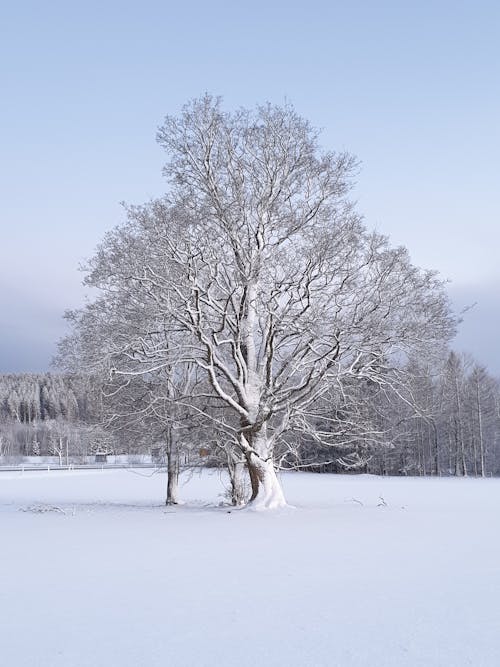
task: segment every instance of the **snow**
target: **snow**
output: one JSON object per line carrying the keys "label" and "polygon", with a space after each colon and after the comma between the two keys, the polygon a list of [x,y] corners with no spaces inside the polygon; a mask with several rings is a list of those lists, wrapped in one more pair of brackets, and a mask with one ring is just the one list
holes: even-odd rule
{"label": "snow", "polygon": [[0,472],[0,628],[1,664],[11,667],[185,667],[253,666],[319,667],[500,666],[500,480],[388,478],[291,473],[282,476],[286,497],[295,507],[261,514],[218,507],[223,489],[217,473],[194,474],[180,489],[187,505],[166,508],[162,503],[166,477],[143,469],[14,473]]}

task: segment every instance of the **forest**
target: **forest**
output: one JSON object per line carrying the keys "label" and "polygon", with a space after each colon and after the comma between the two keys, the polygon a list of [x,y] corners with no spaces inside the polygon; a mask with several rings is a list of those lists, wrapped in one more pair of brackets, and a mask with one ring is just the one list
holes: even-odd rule
{"label": "forest", "polygon": [[[360,391],[356,413],[357,427],[337,434],[338,444],[323,445],[312,438],[289,439],[280,450],[282,469],[300,469],[315,472],[365,472],[385,475],[500,476],[500,383],[470,357],[450,352],[433,371],[410,364],[405,370],[405,385],[398,394],[385,392],[366,381]],[[29,456],[69,456],[72,462],[97,453],[120,454],[151,454],[152,450],[166,446],[166,433],[161,429],[154,430],[146,417],[124,420],[118,428],[109,417],[106,398],[97,384],[88,378],[62,374],[39,374],[0,375],[0,454],[2,462],[18,462]],[[188,438],[191,456],[183,457],[185,461],[192,459],[198,464],[225,466],[228,453],[218,437],[200,437],[199,428],[192,443]],[[347,423],[354,418],[346,404],[339,419]],[[141,387],[144,395],[151,388]],[[361,412],[364,424],[360,431]],[[136,387],[135,400],[140,401]]]}
{"label": "forest", "polygon": [[10,374],[0,375],[0,460],[4,463],[20,463],[27,457],[58,457],[60,463],[67,463],[68,457],[73,463],[97,452],[114,452],[119,446],[118,440],[106,432],[100,422],[102,413],[100,409],[101,400],[88,378],[72,377],[68,375],[48,373],[44,374]]}

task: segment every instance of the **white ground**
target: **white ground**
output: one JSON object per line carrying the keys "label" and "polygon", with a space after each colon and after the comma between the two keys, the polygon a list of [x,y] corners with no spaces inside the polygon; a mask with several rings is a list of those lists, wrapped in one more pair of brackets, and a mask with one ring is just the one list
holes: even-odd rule
{"label": "white ground", "polygon": [[[0,664],[9,667],[254,667],[266,666],[305,667],[500,666],[500,480],[413,479],[295,474],[282,476],[288,501],[297,508],[264,514],[217,507],[222,489],[217,475],[194,476],[181,490],[189,505],[173,509],[161,506],[165,475],[123,471],[0,473]],[[20,510],[51,505],[65,510],[40,513]]]}

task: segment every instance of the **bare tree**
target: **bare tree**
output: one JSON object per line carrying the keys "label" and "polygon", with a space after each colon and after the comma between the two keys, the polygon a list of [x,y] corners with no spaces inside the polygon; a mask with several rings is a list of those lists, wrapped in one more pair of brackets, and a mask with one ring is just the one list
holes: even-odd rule
{"label": "bare tree", "polygon": [[[166,366],[164,340],[175,346],[177,364],[194,364],[205,373],[209,387],[195,399],[205,399],[215,408],[218,403],[224,429],[247,463],[252,489],[251,503],[258,507],[278,507],[286,503],[275,470],[276,447],[287,431],[312,425],[311,412],[325,393],[335,386],[340,394],[347,379],[370,380],[381,385],[388,382],[388,368],[397,365],[408,351],[425,350],[449,338],[454,326],[443,286],[434,274],[413,267],[404,248],[391,248],[384,237],[367,231],[346,196],[357,164],[349,154],[324,153],[317,146],[317,133],[290,107],[259,107],[254,111],[223,112],[220,100],[206,96],[187,105],[179,118],[167,117],[157,136],[169,157],[165,170],[170,186],[166,199],[129,209],[129,222],[108,236],[90,266],[87,283],[104,291],[103,316],[133,311],[128,332],[124,328],[123,353],[143,367],[132,372],[150,373]],[[115,374],[131,372],[117,363],[111,367]],[[315,436],[329,444],[329,436],[315,430]]]}
{"label": "bare tree", "polygon": [[495,382],[487,372],[485,368],[475,362],[469,375],[466,386],[467,394],[467,402],[470,412],[470,437],[472,441],[472,466],[476,476],[486,477],[487,443],[494,445],[498,428],[498,422],[495,415],[495,396],[498,390]]}

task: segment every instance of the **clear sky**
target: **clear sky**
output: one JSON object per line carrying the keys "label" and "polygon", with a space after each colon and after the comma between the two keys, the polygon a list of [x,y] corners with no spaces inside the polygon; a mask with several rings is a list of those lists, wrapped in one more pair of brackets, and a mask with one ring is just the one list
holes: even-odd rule
{"label": "clear sky", "polygon": [[305,1],[203,2],[24,1],[2,3],[0,20],[0,373],[47,370],[55,343],[64,330],[62,311],[81,305],[84,293],[77,265],[91,254],[105,231],[124,219],[118,202],[140,203],[165,191],[160,169],[164,159],[154,137],[164,115],[178,112],[184,102],[207,91],[224,97],[228,108],[288,100],[323,133],[324,147],[353,151],[363,164],[355,194],[368,225],[390,235],[394,243],[407,245],[416,264],[437,270],[452,281],[449,288],[458,308],[478,302],[467,315],[455,347],[468,350],[500,376],[500,223],[499,208],[500,102],[500,4],[496,1]]}

